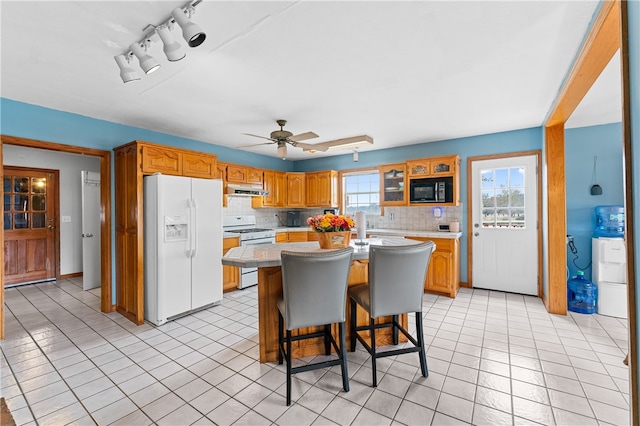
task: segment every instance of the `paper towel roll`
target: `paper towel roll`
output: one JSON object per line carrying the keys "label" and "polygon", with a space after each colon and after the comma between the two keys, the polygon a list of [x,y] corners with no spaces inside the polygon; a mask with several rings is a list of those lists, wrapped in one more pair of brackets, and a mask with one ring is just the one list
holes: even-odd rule
{"label": "paper towel roll", "polygon": [[360,239],[365,239],[366,237],[366,217],[365,212],[359,211],[356,213],[355,226],[356,224],[357,238]]}

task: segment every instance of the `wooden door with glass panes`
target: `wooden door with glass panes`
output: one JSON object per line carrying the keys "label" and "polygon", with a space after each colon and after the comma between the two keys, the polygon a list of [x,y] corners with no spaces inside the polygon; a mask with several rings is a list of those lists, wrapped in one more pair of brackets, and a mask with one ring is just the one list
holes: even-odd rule
{"label": "wooden door with glass panes", "polygon": [[4,260],[5,286],[40,281],[54,280],[56,268],[55,255],[55,240],[56,236],[55,209],[57,171],[5,166],[3,180],[4,210]]}

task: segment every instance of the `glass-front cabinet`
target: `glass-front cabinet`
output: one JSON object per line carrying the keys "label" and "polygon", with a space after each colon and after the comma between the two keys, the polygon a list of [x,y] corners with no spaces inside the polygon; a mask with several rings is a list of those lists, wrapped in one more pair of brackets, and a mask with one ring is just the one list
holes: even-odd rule
{"label": "glass-front cabinet", "polygon": [[406,176],[406,163],[398,163],[379,166],[380,176],[381,192],[382,196],[381,203],[382,206],[402,206],[407,205]]}

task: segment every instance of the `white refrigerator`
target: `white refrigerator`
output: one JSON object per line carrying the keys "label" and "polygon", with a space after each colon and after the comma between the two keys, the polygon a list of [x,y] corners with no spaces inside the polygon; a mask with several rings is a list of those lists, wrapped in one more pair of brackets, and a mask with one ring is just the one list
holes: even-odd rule
{"label": "white refrigerator", "polygon": [[146,320],[159,326],[168,321],[200,309],[207,308],[222,301],[222,182],[218,180],[192,178],[160,174],[144,177],[144,311]]}

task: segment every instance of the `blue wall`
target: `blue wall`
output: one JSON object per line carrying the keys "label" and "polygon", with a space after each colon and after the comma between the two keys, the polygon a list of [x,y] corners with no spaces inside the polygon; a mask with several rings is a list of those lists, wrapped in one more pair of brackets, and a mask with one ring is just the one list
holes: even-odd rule
{"label": "blue wall", "polygon": [[167,134],[106,121],[20,102],[0,97],[0,134],[104,150],[109,150],[134,140],[140,140],[185,148],[217,155],[219,161],[235,163],[276,170],[291,171],[294,164],[280,159],[202,142]]}
{"label": "blue wall", "polygon": [[[567,234],[573,236],[579,258],[573,262],[575,256],[567,249],[567,257],[570,273],[573,277],[578,269],[582,269],[590,280],[592,267],[587,267],[591,261],[591,239],[595,224],[595,218],[594,207],[600,205],[624,205],[624,195],[622,145],[622,123],[604,125],[565,130],[566,183]],[[603,189],[602,195],[595,196],[590,194],[592,182],[593,164],[594,156],[597,156],[597,182]]]}

